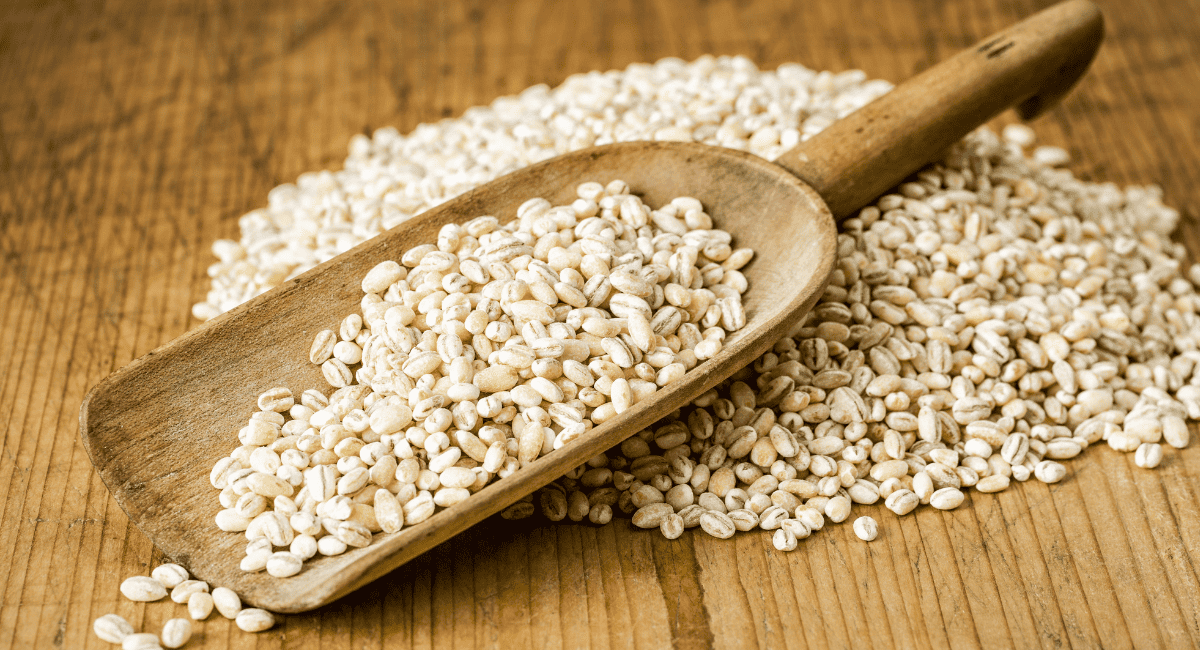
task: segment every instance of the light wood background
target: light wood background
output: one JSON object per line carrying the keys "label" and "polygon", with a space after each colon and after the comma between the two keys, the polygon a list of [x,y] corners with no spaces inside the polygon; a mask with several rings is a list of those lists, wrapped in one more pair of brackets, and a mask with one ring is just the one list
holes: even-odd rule
{"label": "light wood background", "polygon": [[[1044,5],[1040,0],[837,0],[788,3],[744,0],[384,2],[81,2],[6,2],[0,16],[0,647],[109,648],[90,632],[93,618],[113,611],[154,633],[185,608],[170,603],[134,604],[119,597],[119,582],[163,560],[111,500],[78,441],[76,418],[82,396],[101,377],[194,326],[189,307],[207,291],[212,239],[238,236],[237,217],[265,203],[267,190],[306,171],[340,166],[350,135],[392,124],[404,131],[537,83],[557,84],[568,74],[672,56],[745,53],[763,68],[794,60],[818,69],[864,68],[872,78],[901,79]],[[879,541],[864,545],[844,526],[830,526],[790,554],[774,552],[766,534],[740,534],[730,542],[689,534],[675,542],[619,524],[601,527],[487,523],[343,601],[253,637],[216,616],[200,626],[189,648],[387,648],[1026,647],[1180,647],[1200,645],[1200,499],[1200,449],[1170,453],[1157,473],[1138,469],[1129,457],[1098,448],[1070,464],[1070,477],[1054,487],[1031,482],[999,495],[974,494],[955,512],[921,511],[902,520],[868,507],[882,525]],[[1158,182],[1186,217],[1181,239],[1200,252],[1200,3],[1195,0],[1101,0],[1110,32],[1093,70],[1064,105],[1033,125],[1044,142],[1067,146],[1082,177],[1125,184]]]}

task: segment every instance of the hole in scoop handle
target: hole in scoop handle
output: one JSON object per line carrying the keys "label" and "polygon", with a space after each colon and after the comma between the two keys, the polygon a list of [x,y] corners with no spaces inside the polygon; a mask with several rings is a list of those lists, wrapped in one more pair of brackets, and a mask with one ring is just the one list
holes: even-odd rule
{"label": "hole in scoop handle", "polygon": [[788,152],[775,161],[815,189],[823,197],[837,220],[845,218],[926,164],[939,158],[949,146],[1005,109],[1016,104],[1026,120],[1046,110],[1067,93],[1091,63],[1103,37],[1103,18],[1097,7],[1088,0],[1067,0],[1044,10],[917,75]]}

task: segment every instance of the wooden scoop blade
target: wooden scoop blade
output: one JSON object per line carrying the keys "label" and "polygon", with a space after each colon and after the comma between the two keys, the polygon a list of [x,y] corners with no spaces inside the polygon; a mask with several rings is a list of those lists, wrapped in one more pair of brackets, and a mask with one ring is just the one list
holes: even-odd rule
{"label": "wooden scoop blade", "polygon": [[[203,325],[121,369],[97,385],[84,401],[80,419],[83,442],[102,478],[131,520],[167,555],[209,583],[234,589],[249,603],[279,612],[298,612],[320,606],[375,579],[500,510],[687,403],[760,355],[802,318],[820,297],[834,264],[837,230],[818,194],[780,168],[749,154],[692,144],[643,142],[611,145],[570,154],[518,171],[429,211]],[[238,446],[237,433],[254,410],[257,394],[274,387],[330,389],[307,356],[314,336],[360,308],[362,276],[378,262],[397,259],[409,247],[435,241],[440,226],[489,214],[508,222],[523,201],[541,196],[556,204],[570,203],[578,184],[592,179],[602,183],[622,178],[654,208],[682,195],[700,199],[720,226],[733,234],[735,245],[754,248],[756,257],[744,270],[751,286],[745,297],[748,325],[730,337],[721,353],[615,419],[428,520],[390,535],[378,535],[369,547],[307,562],[301,574],[285,580],[238,569],[247,541],[243,535],[221,532],[213,523],[220,506],[208,476],[214,463]]]}

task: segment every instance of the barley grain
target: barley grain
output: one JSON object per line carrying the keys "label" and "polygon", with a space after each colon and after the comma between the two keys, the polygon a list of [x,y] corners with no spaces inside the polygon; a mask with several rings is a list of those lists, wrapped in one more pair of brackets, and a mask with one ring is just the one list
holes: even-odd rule
{"label": "barley grain", "polygon": [[216,587],[211,593],[214,606],[221,615],[228,619],[235,619],[242,608],[242,604],[239,596],[233,590],[223,587]]}
{"label": "barley grain", "polygon": [[855,533],[861,540],[869,542],[875,540],[878,535],[878,527],[877,523],[872,517],[858,517],[854,522],[853,527]]}
{"label": "barley grain", "polygon": [[165,587],[171,589],[188,579],[188,573],[184,568],[176,564],[168,564],[158,565],[151,573],[151,576]]}
{"label": "barley grain", "polygon": [[[1091,185],[1053,168],[1066,162],[1065,151],[1043,148],[1021,156],[1034,140],[1028,128],[1008,127],[1002,141],[986,130],[976,131],[918,177],[847,220],[840,238],[843,263],[796,338],[785,338],[726,386],[711,392],[680,414],[681,432],[664,423],[597,458],[608,474],[581,468],[559,484],[560,519],[582,518],[584,498],[609,500],[588,506],[589,521],[606,522],[614,509],[633,514],[632,492],[653,489],[684,523],[724,532],[751,525],[821,527],[824,511],[884,497],[887,508],[904,515],[925,501],[940,507],[961,500],[964,487],[992,493],[1029,478],[1061,480],[1067,472],[1061,463],[1101,440],[1146,461],[1159,440],[1179,449],[1189,444],[1186,417],[1200,418],[1200,394],[1177,359],[1196,346],[1195,288],[1175,274],[1184,261],[1166,237],[1179,215],[1161,204],[1157,190]],[[689,251],[659,250],[641,268],[615,263],[619,241],[582,226],[578,245],[536,253],[543,237],[520,239],[490,216],[439,234],[438,243],[415,249],[367,274],[363,315],[343,320],[311,351],[339,395],[302,394],[291,422],[260,412],[239,435],[244,445],[264,446],[315,429],[281,464],[328,467],[331,486],[353,473],[342,497],[375,489],[366,505],[394,498],[408,524],[423,520],[468,487],[468,473],[440,474],[462,460],[484,464],[476,470],[500,477],[576,438],[582,430],[615,416],[720,349],[725,336],[709,327],[738,324],[744,317],[727,297],[745,288],[739,269],[753,257],[717,230],[696,200],[680,198],[656,211],[640,206],[622,185],[581,185],[572,229],[609,211],[680,237]],[[305,176],[301,184],[274,192],[269,214],[284,213],[342,183],[356,193],[355,175],[395,156],[439,156],[437,128],[407,138],[383,129],[373,141],[356,137],[346,174]],[[243,468],[264,474],[271,457],[245,446],[214,467],[210,480],[221,493],[223,529],[246,530],[263,504]],[[786,138],[720,127],[713,133],[674,126],[658,129],[662,137],[695,137],[713,144],[740,142],[768,158],[829,123],[831,115],[808,124],[779,125]],[[220,243],[221,264],[273,265],[276,260],[247,246],[267,228],[259,214],[245,223],[246,244]],[[725,60],[649,67],[665,80],[680,75],[723,85]],[[527,111],[572,105],[564,90],[593,83],[581,78],[532,98]],[[366,435],[399,439],[385,461],[366,449]],[[199,310],[211,315],[249,297],[233,289]],[[479,310],[450,297],[473,285],[486,288]],[[320,445],[328,426],[338,426],[363,441]],[[468,236],[476,239],[483,260],[451,260]],[[785,90],[796,78],[782,72],[750,74],[749,89],[764,77]],[[476,129],[512,129],[517,117],[488,109],[501,126],[446,122]],[[531,222],[558,208],[532,200],[517,218]],[[394,394],[350,394],[362,372],[361,386],[391,383]],[[587,135],[603,141],[656,135],[629,130]],[[480,357],[442,376],[461,347]],[[526,500],[505,510],[505,516],[528,516],[535,507]],[[393,224],[415,212],[390,206],[384,219]],[[427,331],[462,322],[462,336]],[[647,111],[652,102],[644,97],[619,111]],[[257,477],[253,484],[268,492],[283,486]],[[358,470],[370,468],[369,487],[358,487]],[[589,356],[602,351],[612,362],[588,364]],[[1169,297],[1179,317],[1156,306]],[[437,202],[474,184],[461,181]],[[499,171],[484,164],[476,183]],[[650,73],[640,69],[619,74],[620,80]],[[377,350],[393,346],[396,365]],[[780,522],[772,507],[796,513]],[[288,510],[277,494],[268,508]],[[675,461],[695,464],[691,477]],[[426,474],[435,457],[442,471]],[[314,500],[334,501],[337,489]],[[436,163],[428,173],[447,179]]]}
{"label": "barley grain", "polygon": [[114,614],[106,614],[96,619],[93,624],[93,629],[97,637],[109,643],[118,644],[122,643],[124,639],[135,632],[133,627],[121,616]]}
{"label": "barley grain", "polygon": [[161,634],[161,645],[167,648],[173,649],[182,647],[192,637],[192,625],[189,620],[181,618],[174,618],[167,621],[164,625]]}
{"label": "barley grain", "polygon": [[159,600],[167,596],[167,589],[158,581],[150,577],[136,576],[125,579],[120,586],[121,593],[130,600],[138,602],[151,602]]}
{"label": "barley grain", "polygon": [[195,592],[190,595],[187,604],[189,616],[194,620],[206,620],[212,611],[214,606],[214,601],[211,594],[204,592]]}
{"label": "barley grain", "polygon": [[209,586],[206,582],[198,580],[184,580],[175,586],[172,590],[170,596],[172,601],[181,604],[187,603],[192,594],[199,592],[209,592]]}
{"label": "barley grain", "polygon": [[125,636],[121,642],[122,650],[161,650],[162,647],[157,636],[149,633],[136,633]]}
{"label": "barley grain", "polygon": [[269,629],[275,625],[275,616],[264,609],[249,608],[243,609],[236,614],[235,621],[237,626],[242,630],[248,632],[261,632]]}
{"label": "barley grain", "polygon": [[1162,461],[1163,454],[1161,445],[1154,443],[1142,443],[1135,452],[1135,464],[1139,467],[1147,469],[1152,469],[1157,467]]}
{"label": "barley grain", "polygon": [[929,502],[931,506],[940,510],[949,510],[957,508],[964,501],[965,495],[959,489],[952,487],[946,487],[933,493],[930,498]]}

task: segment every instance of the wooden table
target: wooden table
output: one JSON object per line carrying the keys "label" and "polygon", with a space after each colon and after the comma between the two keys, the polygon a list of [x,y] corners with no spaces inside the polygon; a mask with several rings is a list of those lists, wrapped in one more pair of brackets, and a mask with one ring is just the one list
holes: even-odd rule
{"label": "wooden table", "polygon": [[[837,0],[800,2],[595,0],[587,2],[383,2],[359,5],[289,0],[252,7],[240,2],[8,3],[0,16],[0,490],[0,647],[109,648],[91,634],[92,619],[114,611],[152,632],[183,609],[169,602],[141,605],[120,598],[118,584],[163,560],[112,501],[79,443],[76,420],[81,397],[103,376],[195,325],[189,309],[208,289],[209,244],[218,237],[238,237],[238,216],[265,203],[267,191],[305,171],[340,167],[350,135],[392,124],[404,131],[538,83],[558,84],[570,73],[707,53],[748,55],[766,69],[791,60],[819,69],[863,68],[873,78],[901,79],[1046,4],[1040,1]],[[997,496],[971,493],[967,506],[946,514],[925,509],[902,520],[880,512],[881,539],[864,545],[844,526],[831,526],[790,554],[772,551],[767,534],[743,534],[728,542],[689,533],[675,543],[628,526],[484,524],[351,598],[252,637],[216,616],[202,625],[188,648],[743,647],[1180,647],[1200,644],[1200,502],[1197,498],[1200,452],[1195,445],[1151,473],[1105,447],[1071,463],[1069,479],[1051,487],[1032,481]],[[1200,252],[1200,47],[1200,2],[1101,0],[1110,34],[1091,73],[1064,105],[1034,125],[1043,142],[1067,146],[1082,177],[1125,184],[1158,182],[1186,217],[1181,239]]]}

